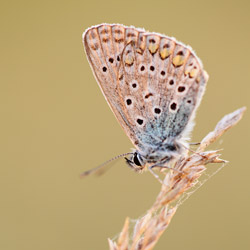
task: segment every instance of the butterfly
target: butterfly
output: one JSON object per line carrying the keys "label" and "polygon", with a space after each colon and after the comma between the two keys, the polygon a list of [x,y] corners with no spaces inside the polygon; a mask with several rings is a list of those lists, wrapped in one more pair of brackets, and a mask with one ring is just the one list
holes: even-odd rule
{"label": "butterfly", "polygon": [[[102,24],[88,28],[83,34],[83,43],[88,60],[98,83],[106,100],[118,121],[133,144],[135,148],[132,153],[124,154],[130,156],[125,160],[133,170],[143,170],[147,165],[151,171],[154,167],[165,167],[171,161],[180,157],[185,153],[189,146],[188,142],[190,133],[193,128],[195,114],[204,93],[208,79],[208,75],[204,70],[201,62],[192,49],[173,38],[160,34],[147,32],[143,29],[116,24]],[[92,171],[86,171],[84,175],[88,174]]]}

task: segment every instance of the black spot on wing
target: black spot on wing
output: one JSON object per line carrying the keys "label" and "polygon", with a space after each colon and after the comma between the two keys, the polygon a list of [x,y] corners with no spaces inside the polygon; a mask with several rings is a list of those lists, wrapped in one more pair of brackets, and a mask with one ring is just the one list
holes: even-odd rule
{"label": "black spot on wing", "polygon": [[186,102],[183,102],[180,106],[178,110],[172,116],[172,120],[169,124],[168,122],[168,127],[166,128],[168,132],[168,136],[172,137],[176,137],[181,134],[187,125],[190,119],[192,113],[193,107],[189,105],[186,104]]}

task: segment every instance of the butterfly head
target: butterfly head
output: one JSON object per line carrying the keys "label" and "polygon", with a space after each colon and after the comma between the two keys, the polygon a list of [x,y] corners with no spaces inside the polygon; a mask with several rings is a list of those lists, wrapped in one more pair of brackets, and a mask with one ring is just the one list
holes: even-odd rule
{"label": "butterfly head", "polygon": [[143,170],[146,164],[146,160],[138,151],[134,151],[136,152],[132,153],[130,157],[128,158],[125,157],[126,162],[130,168],[131,167],[133,170],[137,171],[139,171]]}
{"label": "butterfly head", "polygon": [[155,164],[159,164],[159,166],[163,165],[166,163],[178,158],[179,157],[184,154],[186,146],[185,148],[182,143],[178,143],[177,141],[173,142],[168,141],[164,144],[160,144],[155,148],[149,148],[148,147],[147,152],[142,153],[138,151],[137,150],[132,153],[129,158],[127,158],[125,156],[126,162],[132,169],[136,171],[140,171],[144,169],[147,164],[153,165]]}

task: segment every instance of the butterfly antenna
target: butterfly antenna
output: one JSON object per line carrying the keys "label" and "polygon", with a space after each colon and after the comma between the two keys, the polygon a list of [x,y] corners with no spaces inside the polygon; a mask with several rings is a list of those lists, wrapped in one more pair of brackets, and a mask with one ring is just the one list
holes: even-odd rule
{"label": "butterfly antenna", "polygon": [[106,166],[111,162],[125,156],[133,154],[134,153],[129,152],[131,153],[127,153],[121,154],[112,158],[109,160],[96,167],[86,171],[81,174],[80,177],[82,177],[82,178],[97,172],[101,169]]}

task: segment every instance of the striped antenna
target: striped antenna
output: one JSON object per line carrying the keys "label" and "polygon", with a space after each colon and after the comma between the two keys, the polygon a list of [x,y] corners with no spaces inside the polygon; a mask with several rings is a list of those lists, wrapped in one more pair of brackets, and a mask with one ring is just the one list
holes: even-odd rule
{"label": "striped antenna", "polygon": [[133,154],[134,153],[129,152],[131,153],[127,153],[121,154],[117,156],[116,156],[109,160],[96,167],[86,171],[81,174],[80,177],[82,178],[92,174],[96,173],[101,169],[106,166],[111,162],[125,156]]}

